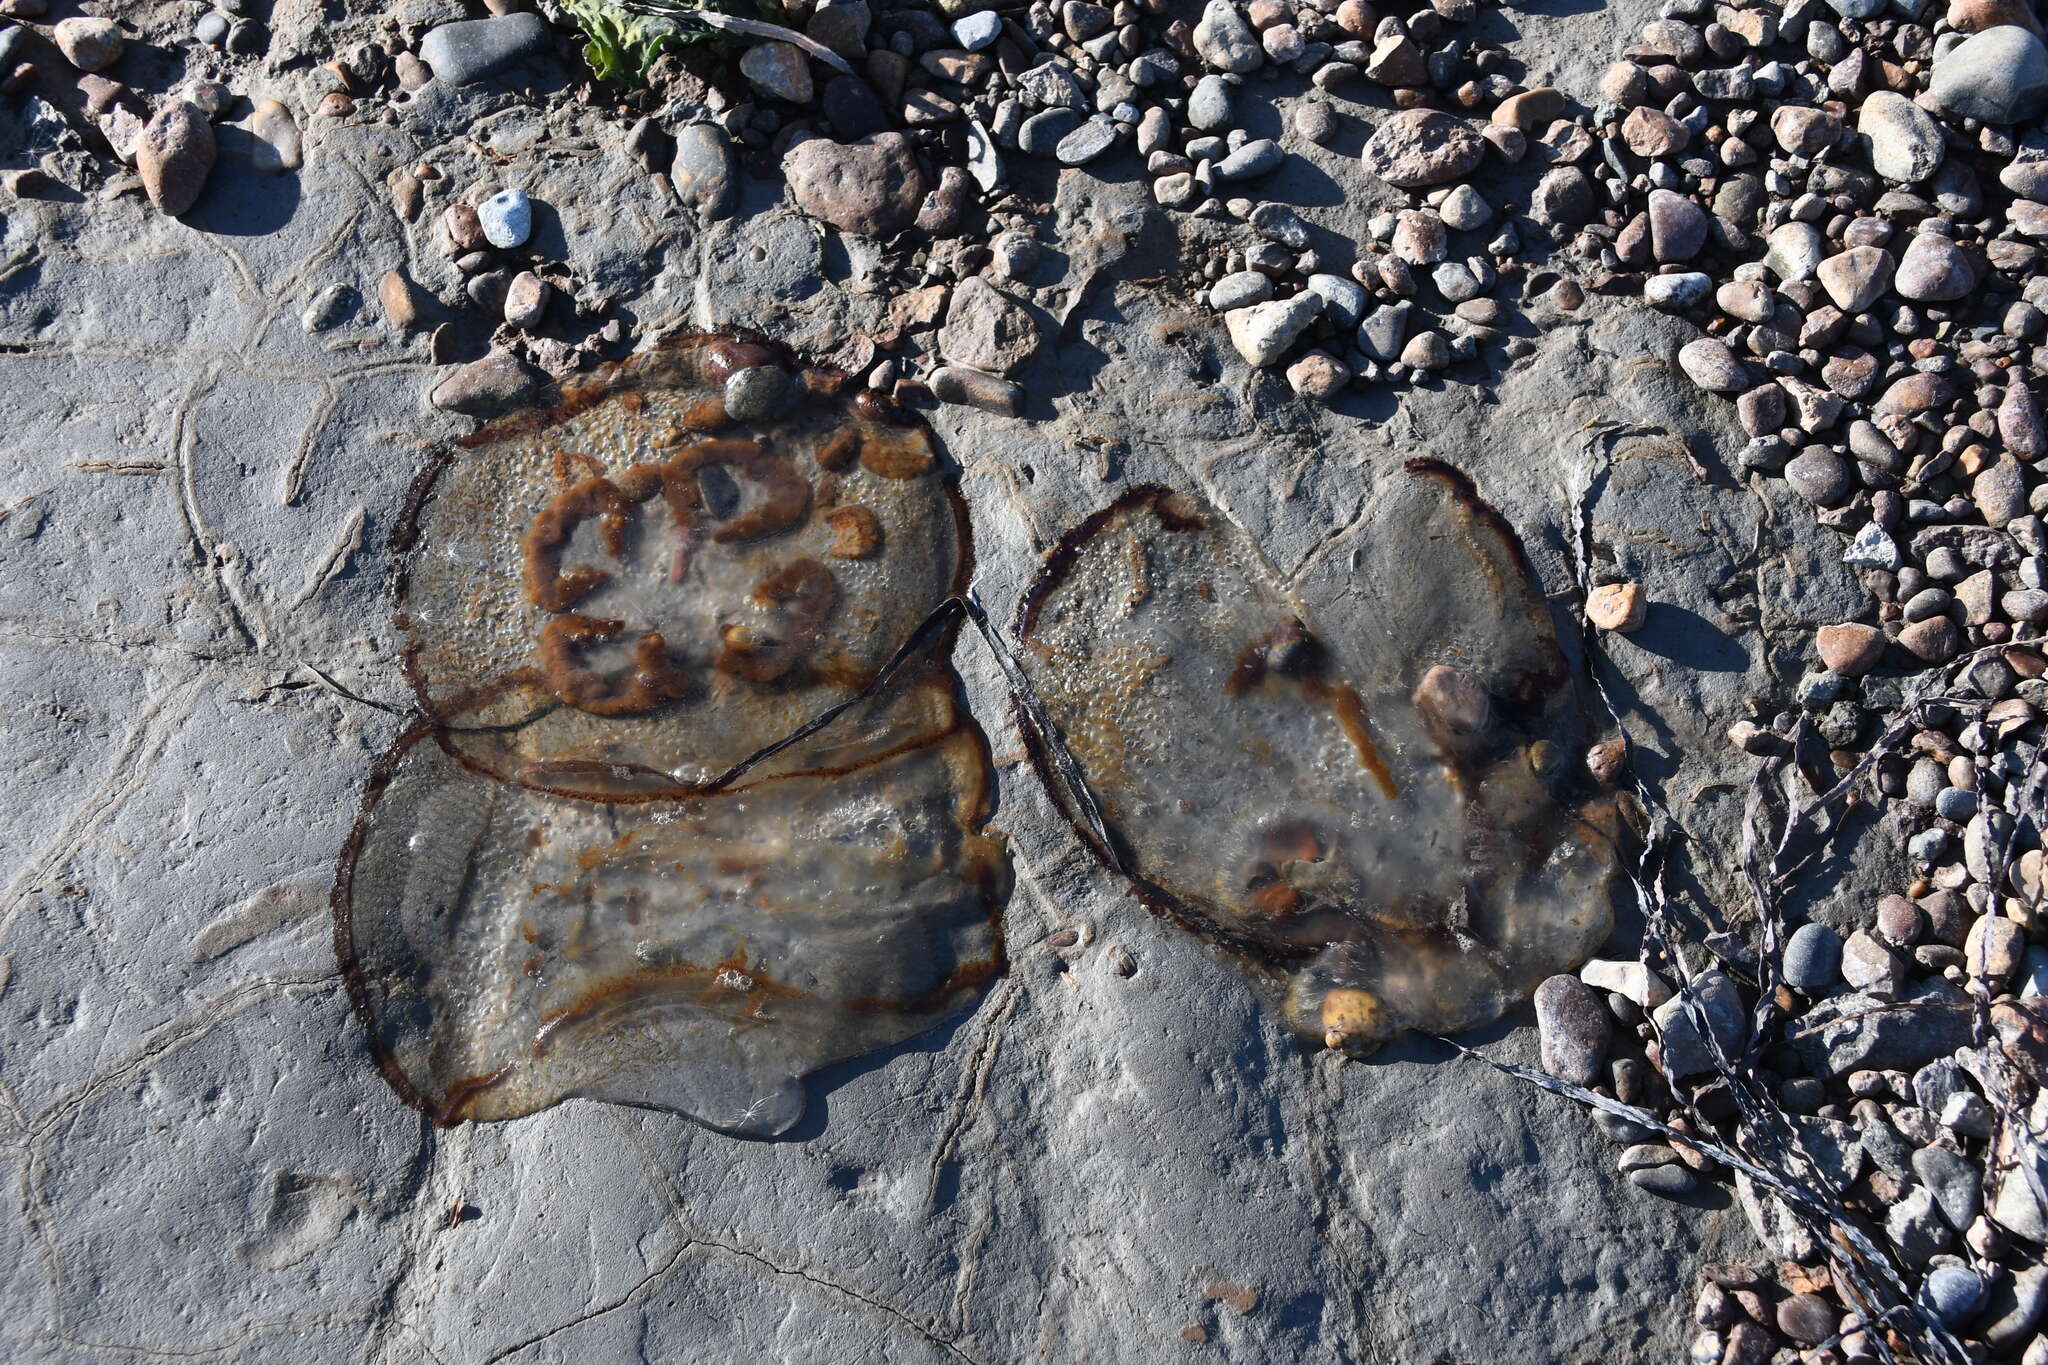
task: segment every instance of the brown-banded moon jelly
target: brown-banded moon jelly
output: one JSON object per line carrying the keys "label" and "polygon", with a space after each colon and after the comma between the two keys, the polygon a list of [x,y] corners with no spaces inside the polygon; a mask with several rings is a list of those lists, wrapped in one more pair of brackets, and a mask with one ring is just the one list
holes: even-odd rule
{"label": "brown-banded moon jelly", "polygon": [[[374,770],[335,886],[336,949],[380,1067],[400,1095],[444,1123],[513,1118],[576,1096],[670,1109],[727,1132],[786,1132],[804,1109],[802,1077],[824,1065],[895,1045],[972,1004],[1003,969],[1000,917],[1011,884],[1006,848],[983,829],[993,791],[988,752],[948,662],[957,619],[943,612],[971,568],[963,505],[925,430],[875,395],[845,396],[842,379],[750,337],[689,337],[565,387],[559,407],[502,418],[447,452],[421,477],[395,541],[397,617],[420,717]],[[762,364],[790,374],[782,410],[740,423],[724,407],[725,380]]]}

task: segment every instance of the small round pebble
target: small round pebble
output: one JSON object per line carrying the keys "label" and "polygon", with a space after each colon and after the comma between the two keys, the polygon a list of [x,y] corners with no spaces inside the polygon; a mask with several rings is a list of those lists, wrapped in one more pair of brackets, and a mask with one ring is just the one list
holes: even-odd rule
{"label": "small round pebble", "polygon": [[528,240],[532,230],[532,207],[528,196],[519,189],[506,189],[497,193],[478,206],[476,212],[484,237],[491,245],[500,249],[511,249],[521,246]]}
{"label": "small round pebble", "polygon": [[729,376],[724,385],[724,400],[728,415],[738,422],[753,422],[767,420],[782,408],[790,389],[789,376],[780,367],[772,365],[757,365],[742,369]]}
{"label": "small round pebble", "polygon": [[1983,1303],[1986,1287],[1981,1277],[1964,1265],[1945,1263],[1937,1265],[1929,1272],[1920,1289],[1920,1300],[1944,1326],[1954,1327],[1966,1321]]}
{"label": "small round pebble", "polygon": [[1786,1336],[1803,1345],[1812,1346],[1826,1340],[1834,1334],[1839,1323],[1838,1311],[1825,1299],[1810,1292],[1790,1296],[1778,1305],[1775,1317],[1778,1327]]}
{"label": "small round pebble", "polygon": [[1937,795],[1935,802],[1936,813],[1943,818],[1960,823],[1966,822],[1977,813],[1978,798],[1976,793],[1952,786],[1943,788]]}
{"label": "small round pebble", "polygon": [[1795,989],[1810,992],[1825,989],[1834,982],[1840,967],[1842,946],[1840,936],[1827,925],[1815,922],[1803,925],[1792,934],[1786,943],[1783,955],[1784,980]]}

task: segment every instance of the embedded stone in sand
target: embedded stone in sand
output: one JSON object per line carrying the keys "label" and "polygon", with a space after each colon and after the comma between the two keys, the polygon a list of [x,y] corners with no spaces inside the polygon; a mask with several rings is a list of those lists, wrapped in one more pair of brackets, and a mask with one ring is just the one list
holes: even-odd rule
{"label": "embedded stone in sand", "polygon": [[1285,583],[1246,535],[1206,501],[1155,487],[1138,488],[1070,534],[1050,557],[1020,613],[1025,670],[1052,731],[1033,736],[1042,772],[1097,853],[1126,872],[1152,906],[1283,979],[1289,1024],[1328,1044],[1366,1052],[1402,1030],[1455,1031],[1487,1022],[1518,1003],[1546,976],[1577,964],[1608,935],[1617,828],[1612,803],[1577,790],[1582,720],[1546,603],[1509,528],[1455,469],[1420,460],[1390,481],[1358,523]]}

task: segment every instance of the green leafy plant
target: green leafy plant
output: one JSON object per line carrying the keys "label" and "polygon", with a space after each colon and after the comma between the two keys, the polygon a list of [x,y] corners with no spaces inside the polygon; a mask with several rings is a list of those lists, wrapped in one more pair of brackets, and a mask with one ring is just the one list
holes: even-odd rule
{"label": "green leafy plant", "polygon": [[708,32],[688,33],[674,23],[634,15],[604,0],[563,0],[564,7],[580,26],[587,41],[582,54],[594,77],[629,84],[643,83],[648,70],[660,53],[669,47],[709,36]]}

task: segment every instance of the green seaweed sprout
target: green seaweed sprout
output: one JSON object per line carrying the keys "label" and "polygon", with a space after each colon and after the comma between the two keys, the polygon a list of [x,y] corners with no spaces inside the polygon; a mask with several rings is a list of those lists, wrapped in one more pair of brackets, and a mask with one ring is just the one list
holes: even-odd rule
{"label": "green seaweed sprout", "polygon": [[727,7],[741,3],[776,20],[785,17],[779,0],[559,0],[582,29],[587,40],[583,55],[595,78],[637,84],[644,83],[649,68],[665,48],[715,39],[753,39],[786,42],[844,73],[853,74],[853,67],[841,56],[803,34],[774,21],[727,12]]}
{"label": "green seaweed sprout", "polygon": [[643,84],[654,61],[667,48],[701,41],[717,36],[714,28],[693,26],[678,20],[694,6],[678,5],[678,19],[634,14],[607,0],[562,0],[563,6],[575,20],[587,39],[582,54],[594,78],[632,85]]}

